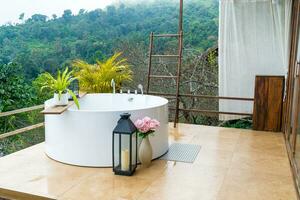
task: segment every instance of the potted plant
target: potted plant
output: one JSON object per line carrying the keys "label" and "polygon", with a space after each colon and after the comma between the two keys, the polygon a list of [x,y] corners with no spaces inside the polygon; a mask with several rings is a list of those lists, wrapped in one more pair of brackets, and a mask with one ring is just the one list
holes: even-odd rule
{"label": "potted plant", "polygon": [[142,140],[139,149],[139,159],[143,166],[147,167],[151,164],[152,156],[152,149],[149,138],[150,135],[153,135],[156,130],[160,125],[160,122],[155,119],[151,119],[150,117],[145,117],[142,119],[138,119],[135,123],[135,125],[138,130],[138,136],[142,138]]}
{"label": "potted plant", "polygon": [[67,67],[63,72],[62,74],[60,70],[59,70],[56,78],[51,75],[50,73],[46,72],[40,75],[39,78],[40,86],[41,86],[40,90],[43,91],[44,89],[48,89],[52,92],[54,93],[54,104],[57,105],[67,105],[68,101],[69,95],[71,95],[78,109],[79,109],[79,103],[77,98],[73,91],[68,88],[72,82],[77,79],[73,76],[73,71],[69,71]]}

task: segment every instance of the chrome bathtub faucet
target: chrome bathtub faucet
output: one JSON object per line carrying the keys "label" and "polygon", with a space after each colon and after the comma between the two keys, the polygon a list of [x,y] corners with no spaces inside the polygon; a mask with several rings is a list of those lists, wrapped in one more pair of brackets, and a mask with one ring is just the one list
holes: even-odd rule
{"label": "chrome bathtub faucet", "polygon": [[115,94],[116,93],[115,88],[115,82],[113,78],[111,81],[111,86],[113,89],[113,94]]}
{"label": "chrome bathtub faucet", "polygon": [[143,88],[142,84],[140,84],[138,85],[138,89],[142,90],[141,91],[142,96],[143,94]]}

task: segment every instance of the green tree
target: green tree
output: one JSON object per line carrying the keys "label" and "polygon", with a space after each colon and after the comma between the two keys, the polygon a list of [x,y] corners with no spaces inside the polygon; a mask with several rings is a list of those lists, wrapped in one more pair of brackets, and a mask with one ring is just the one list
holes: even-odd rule
{"label": "green tree", "polygon": [[15,63],[10,63],[8,64],[0,65],[0,97],[1,95],[0,102],[0,112],[2,112],[16,109],[28,106],[35,104],[36,100],[34,96],[34,91],[31,86],[31,85],[26,82],[22,73],[20,73],[21,69],[21,66],[20,66]]}
{"label": "green tree", "polygon": [[[173,3],[166,3],[166,0],[162,0],[154,3],[145,5],[141,4],[130,5],[122,4],[119,7],[115,6],[110,6],[105,9],[96,9],[92,11],[84,11],[83,9],[76,15],[72,14],[72,10],[65,10],[62,17],[52,16],[52,20],[48,20],[47,16],[38,14],[34,15],[22,24],[0,26],[0,64],[5,64],[9,62],[15,62],[21,64],[27,80],[32,80],[36,78],[38,74],[44,71],[55,72],[58,66],[66,66],[71,63],[74,59],[83,59],[90,63],[94,62],[98,59],[102,59],[110,57],[118,46],[121,41],[130,41],[145,47],[143,54],[147,52],[147,46],[149,41],[148,37],[151,31],[158,33],[172,33],[177,32],[178,14],[178,5]],[[216,22],[218,18],[218,0],[213,0],[209,2],[203,0],[199,1],[186,1],[184,9],[184,44],[186,49],[197,49],[200,53],[217,43],[218,27]],[[156,49],[162,52],[169,51],[168,46],[176,47],[176,40],[162,40],[155,44]]]}
{"label": "green tree", "polygon": [[62,18],[66,20],[70,20],[72,17],[72,11],[69,9],[65,10],[64,11],[64,12],[62,16]]}
{"label": "green tree", "polygon": [[28,19],[27,22],[46,22],[47,18],[49,18],[45,15],[39,14],[35,14],[31,16],[32,17]]}
{"label": "green tree", "polygon": [[23,21],[25,16],[25,13],[21,13],[19,16],[19,20]]}

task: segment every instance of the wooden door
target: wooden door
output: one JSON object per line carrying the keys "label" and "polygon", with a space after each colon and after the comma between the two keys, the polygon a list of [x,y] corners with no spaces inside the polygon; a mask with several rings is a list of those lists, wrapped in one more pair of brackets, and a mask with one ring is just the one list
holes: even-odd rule
{"label": "wooden door", "polygon": [[300,118],[300,94],[300,80],[299,76],[300,66],[300,62],[297,62],[296,66],[295,67],[294,84],[293,91],[293,96],[291,118],[291,127],[292,137],[291,137],[293,148],[295,152],[295,158],[299,167],[300,170],[300,126],[299,122]]}
{"label": "wooden door", "polygon": [[292,143],[291,141],[291,143],[293,152],[292,153],[293,158],[291,159],[293,168],[298,189],[299,192],[300,188],[300,184],[299,186],[300,180],[300,80],[299,75],[300,67],[300,63],[298,62],[295,70],[294,83],[293,97],[292,106],[291,128]]}
{"label": "wooden door", "polygon": [[282,113],[283,103],[284,81],[284,76],[256,76],[255,83],[255,93],[253,115],[253,129],[263,131],[272,131],[281,132]]}

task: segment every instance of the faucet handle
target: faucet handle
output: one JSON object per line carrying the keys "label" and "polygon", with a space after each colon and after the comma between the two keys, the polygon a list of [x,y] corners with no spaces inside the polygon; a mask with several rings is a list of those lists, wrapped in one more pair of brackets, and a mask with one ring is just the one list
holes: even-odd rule
{"label": "faucet handle", "polygon": [[143,86],[144,85],[140,84],[138,85],[138,89],[142,90],[141,91],[142,96],[144,94],[143,90]]}

